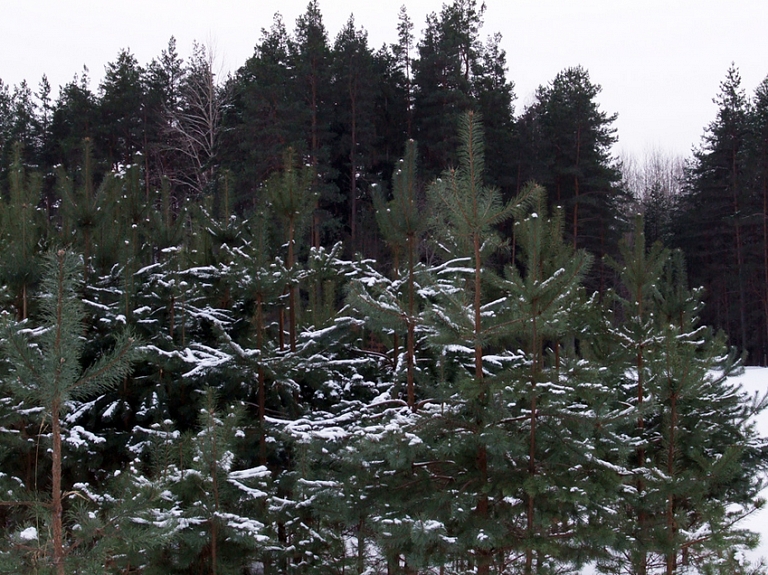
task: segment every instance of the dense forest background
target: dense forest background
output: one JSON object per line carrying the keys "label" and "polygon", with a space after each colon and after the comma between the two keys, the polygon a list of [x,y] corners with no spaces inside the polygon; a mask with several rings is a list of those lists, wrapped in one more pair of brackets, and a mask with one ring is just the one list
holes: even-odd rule
{"label": "dense forest background", "polygon": [[[615,113],[600,110],[595,100],[600,88],[583,68],[567,68],[537,90],[534,102],[516,114],[514,88],[497,35],[481,37],[483,10],[472,2],[459,2],[428,18],[422,39],[415,37],[405,9],[401,12],[396,43],[375,49],[353,19],[331,40],[314,3],[289,32],[279,16],[263,32],[251,58],[230,77],[218,77],[213,53],[198,45],[186,61],[179,57],[173,38],[159,57],[143,66],[127,51],[120,52],[94,93],[85,70],[55,95],[44,78],[36,91],[24,83],[12,88],[0,83],[0,182],[6,191],[15,144],[20,143],[22,161],[41,175],[48,218],[57,219],[57,168],[71,174],[82,167],[85,142],[90,142],[95,186],[113,169],[140,161],[148,196],[168,179],[174,211],[187,200],[212,199],[217,207],[246,215],[260,204],[266,179],[281,167],[286,148],[315,169],[318,201],[314,211],[310,244],[316,247],[344,240],[345,251],[381,259],[387,254],[374,224],[371,188],[375,183],[387,187],[408,138],[418,140],[421,187],[456,162],[457,116],[469,109],[482,114],[486,141],[486,177],[508,200],[532,179],[546,188],[551,205],[562,205],[566,212],[566,235],[575,247],[585,247],[598,258],[613,253],[632,213],[645,213],[649,245],[658,239],[685,252],[693,284],[706,287],[704,320],[728,333],[730,343],[748,352],[748,363],[765,365],[768,357],[768,233],[766,226],[767,169],[766,110],[768,90],[764,81],[750,98],[741,86],[737,68],[728,69],[716,99],[718,110],[691,159],[658,155],[641,158],[613,157]],[[591,277],[592,286],[604,291],[614,280],[600,262]]]}
{"label": "dense forest background", "polygon": [[3,318],[2,489],[0,516],[6,535],[0,569],[35,572],[204,573],[549,573],[574,571],[589,561],[605,572],[749,572],[736,551],[753,540],[736,522],[756,507],[766,446],[748,421],[765,406],[727,384],[740,362],[765,366],[768,356],[768,78],[748,97],[733,66],[714,99],[719,108],[692,157],[615,158],[615,115],[598,108],[599,87],[583,67],[567,68],[537,90],[533,102],[518,113],[499,35],[482,38],[483,8],[473,0],[456,0],[428,18],[421,39],[402,8],[395,43],[375,50],[353,19],[331,40],[314,0],[290,31],[278,15],[234,75],[220,77],[211,51],[199,44],[184,61],[172,39],[159,57],[142,66],[128,50],[119,53],[94,93],[85,70],[53,96],[45,77],[38,88],[0,85],[0,188],[3,192],[0,273]]}

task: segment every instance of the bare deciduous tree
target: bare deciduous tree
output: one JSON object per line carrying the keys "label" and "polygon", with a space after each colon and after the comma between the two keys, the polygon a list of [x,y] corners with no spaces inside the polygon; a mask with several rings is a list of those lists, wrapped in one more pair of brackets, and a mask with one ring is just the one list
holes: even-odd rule
{"label": "bare deciduous tree", "polygon": [[655,188],[661,189],[665,195],[674,197],[679,193],[683,176],[684,158],[657,147],[653,147],[647,150],[639,160],[636,156],[623,155],[621,160],[623,183],[626,189],[631,192],[638,202],[642,202],[648,193]]}
{"label": "bare deciduous tree", "polygon": [[669,232],[674,204],[681,191],[684,175],[685,158],[657,148],[648,149],[640,160],[632,156],[621,157],[622,183],[625,189],[630,192],[635,200],[635,208],[645,216],[644,233],[649,246],[658,240],[664,242],[669,239]]}
{"label": "bare deciduous tree", "polygon": [[220,74],[216,72],[216,62],[214,50],[201,44],[194,43],[193,54],[186,68],[180,89],[180,100],[176,107],[166,111],[168,116],[167,127],[170,149],[182,155],[187,168],[177,171],[176,182],[189,188],[192,195],[201,195],[209,189],[216,176],[218,146],[222,129],[222,118],[224,110],[230,99],[230,95],[225,85],[219,81]]}

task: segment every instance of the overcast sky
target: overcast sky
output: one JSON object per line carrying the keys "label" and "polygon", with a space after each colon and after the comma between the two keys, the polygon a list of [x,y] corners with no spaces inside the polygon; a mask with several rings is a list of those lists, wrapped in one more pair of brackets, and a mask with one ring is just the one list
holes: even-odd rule
{"label": "overcast sky", "polygon": [[[686,156],[699,143],[705,126],[714,119],[716,110],[712,101],[731,61],[739,67],[748,96],[768,74],[768,0],[488,0],[482,37],[501,31],[509,68],[508,76],[516,85],[518,113],[530,102],[537,86],[550,82],[560,69],[581,64],[604,90],[598,99],[604,112],[620,114],[617,123],[619,142],[615,152],[641,156],[652,148]],[[182,57],[189,55],[194,40],[213,45],[225,69],[235,71],[251,55],[263,28],[270,28],[274,12],[279,11],[291,31],[297,16],[305,11],[308,0],[3,0],[0,21],[0,80],[13,86],[25,78],[35,91],[43,74],[47,75],[55,93],[86,65],[90,72],[92,89],[97,89],[107,63],[115,60],[119,50],[128,47],[142,65],[159,55],[173,34]],[[349,2],[319,0],[331,42],[352,12],[358,26],[367,29],[372,47],[395,41],[399,5],[405,4],[418,34],[423,28],[427,13],[440,11],[443,0],[409,0]]]}

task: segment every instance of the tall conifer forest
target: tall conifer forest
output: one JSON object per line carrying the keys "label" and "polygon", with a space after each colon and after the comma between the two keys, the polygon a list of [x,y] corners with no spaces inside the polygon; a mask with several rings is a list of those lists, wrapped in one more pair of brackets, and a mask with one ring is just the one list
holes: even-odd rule
{"label": "tall conifer forest", "polygon": [[70,574],[409,575],[604,573],[638,575],[766,573],[741,555],[757,538],[738,523],[759,508],[768,459],[768,439],[757,434],[753,417],[766,407],[766,398],[747,396],[730,378],[746,365],[765,365],[768,357],[768,78],[748,96],[733,65],[714,98],[719,109],[691,159],[638,166],[612,156],[616,114],[599,109],[599,87],[583,67],[567,68],[539,88],[532,103],[518,112],[499,35],[481,36],[485,8],[474,0],[454,0],[428,17],[420,38],[404,7],[392,43],[376,49],[352,17],[333,38],[326,29],[316,0],[289,28],[277,14],[242,67],[227,77],[218,76],[214,54],[202,44],[180,58],[174,39],[147,65],[121,50],[94,92],[85,69],[54,95],[45,77],[39,87],[0,85],[0,573]]}

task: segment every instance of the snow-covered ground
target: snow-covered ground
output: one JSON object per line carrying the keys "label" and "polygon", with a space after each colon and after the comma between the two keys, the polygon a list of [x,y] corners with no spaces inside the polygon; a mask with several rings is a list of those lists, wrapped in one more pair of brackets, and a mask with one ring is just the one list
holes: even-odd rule
{"label": "snow-covered ground", "polygon": [[[761,540],[758,548],[748,554],[750,561],[757,562],[761,556],[768,560],[768,504],[745,520],[742,526],[760,534]],[[747,367],[744,374],[735,379],[743,386],[745,391],[752,395],[758,393],[761,399],[768,391],[768,368]],[[757,424],[758,433],[763,436],[768,436],[768,409],[758,417]],[[764,499],[768,500],[768,487],[761,492]]]}

